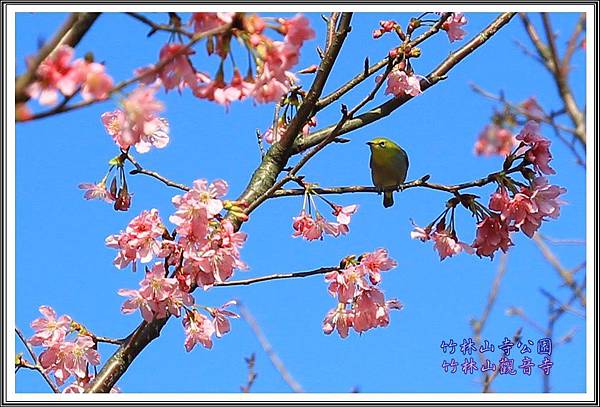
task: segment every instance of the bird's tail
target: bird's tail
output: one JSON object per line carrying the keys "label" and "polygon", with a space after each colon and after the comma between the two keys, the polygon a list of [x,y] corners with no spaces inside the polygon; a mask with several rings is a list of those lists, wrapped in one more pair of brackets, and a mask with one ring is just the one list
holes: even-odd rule
{"label": "bird's tail", "polygon": [[393,195],[393,191],[388,191],[384,192],[383,206],[386,208],[390,207],[394,204]]}

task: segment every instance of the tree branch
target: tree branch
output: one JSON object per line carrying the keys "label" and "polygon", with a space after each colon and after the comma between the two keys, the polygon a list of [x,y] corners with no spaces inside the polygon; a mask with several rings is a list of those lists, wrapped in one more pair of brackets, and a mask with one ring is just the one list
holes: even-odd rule
{"label": "tree branch", "polygon": [[[516,13],[503,13],[497,17],[483,30],[462,47],[453,53],[448,57],[425,78],[421,82],[421,90],[425,91],[443,79],[448,72],[465,58],[486,42],[492,37],[513,18]],[[345,134],[351,131],[358,129],[389,115],[398,108],[413,98],[409,95],[394,98],[378,106],[367,112],[347,121],[342,127],[339,132],[340,135]],[[335,125],[333,125],[313,133],[308,137],[296,140],[291,153],[296,154],[316,145],[326,138],[335,129]]]}
{"label": "tree branch", "polygon": [[[201,40],[209,36],[223,33],[231,28],[231,23],[228,23],[211,30],[194,34],[190,41],[167,58],[159,61],[153,68],[127,80],[122,81],[110,90],[107,97],[103,99],[95,99],[85,100],[69,105],[62,103],[53,108],[33,115],[25,121],[30,121],[83,108],[99,102],[107,101],[112,96],[132,84],[139,81],[147,76],[158,72],[164,67],[177,57],[184,54],[194,45]],[[73,96],[67,96],[68,99]]]}
{"label": "tree branch", "polygon": [[[577,105],[572,92],[567,82],[566,72],[569,70],[561,63],[556,46],[555,38],[549,18],[546,13],[542,13],[542,20],[548,44],[545,44],[541,39],[532,23],[529,19],[526,13],[520,13],[520,18],[531,41],[536,49],[546,68],[552,76],[557,87],[558,92],[563,102],[565,109],[571,120],[575,129],[575,135],[582,145],[586,146],[586,132],[585,119],[584,115]],[[569,56],[567,61],[571,58]]]}

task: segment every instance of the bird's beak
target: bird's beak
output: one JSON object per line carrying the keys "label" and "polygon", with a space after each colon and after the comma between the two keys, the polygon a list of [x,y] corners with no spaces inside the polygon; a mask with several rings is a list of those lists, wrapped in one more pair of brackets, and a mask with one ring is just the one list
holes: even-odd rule
{"label": "bird's beak", "polygon": [[370,141],[366,142],[366,144],[370,146],[374,143],[372,141]]}

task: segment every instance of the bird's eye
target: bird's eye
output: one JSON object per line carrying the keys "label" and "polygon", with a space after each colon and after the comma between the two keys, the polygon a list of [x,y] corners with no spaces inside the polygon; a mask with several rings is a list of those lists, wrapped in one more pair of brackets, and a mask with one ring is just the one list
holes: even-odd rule
{"label": "bird's eye", "polygon": [[385,142],[383,141],[382,140],[379,144],[380,147],[385,147]]}

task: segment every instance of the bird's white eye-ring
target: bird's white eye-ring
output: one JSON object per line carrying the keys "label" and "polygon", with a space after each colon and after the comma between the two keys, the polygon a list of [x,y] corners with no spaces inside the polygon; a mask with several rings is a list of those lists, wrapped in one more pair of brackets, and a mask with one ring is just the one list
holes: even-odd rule
{"label": "bird's white eye-ring", "polygon": [[385,142],[383,141],[382,141],[378,143],[380,147],[384,147],[385,146]]}

